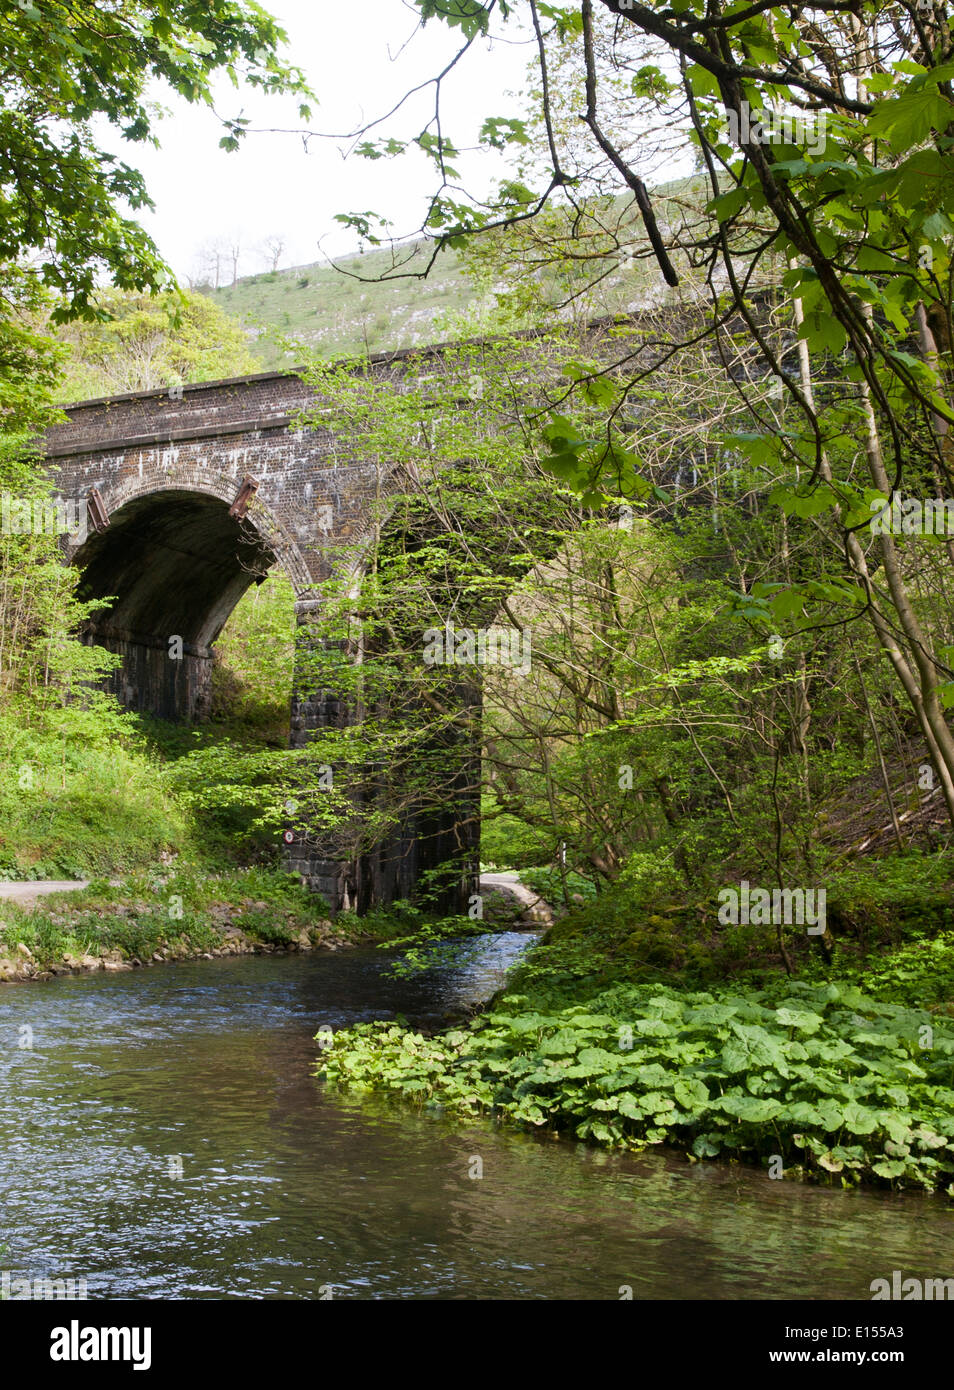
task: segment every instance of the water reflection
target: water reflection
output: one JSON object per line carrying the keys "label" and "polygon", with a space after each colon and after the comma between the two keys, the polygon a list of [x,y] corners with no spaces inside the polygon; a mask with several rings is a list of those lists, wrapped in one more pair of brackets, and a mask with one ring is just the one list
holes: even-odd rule
{"label": "water reflection", "polygon": [[[21,1275],[87,1277],[90,1297],[212,1297],[521,1298],[614,1298],[628,1285],[636,1298],[868,1298],[871,1279],[898,1270],[943,1274],[950,1245],[952,1214],[941,1200],[819,1189],[778,1182],[738,1166],[691,1165],[678,1155],[612,1156],[570,1142],[497,1130],[490,1122],[464,1124],[380,1101],[331,1094],[311,1076],[317,1028],[401,1013],[438,1022],[495,989],[527,936],[507,934],[469,943],[467,963],[406,981],[386,977],[387,955],[374,949],[304,957],[241,958],[0,989],[0,1240],[9,1246],[0,1263]],[[33,1028],[33,1051],[16,1047],[21,1023]]]}

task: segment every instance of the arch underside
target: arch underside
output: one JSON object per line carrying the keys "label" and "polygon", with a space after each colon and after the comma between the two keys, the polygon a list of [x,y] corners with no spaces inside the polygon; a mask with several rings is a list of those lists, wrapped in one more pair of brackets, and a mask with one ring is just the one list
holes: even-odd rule
{"label": "arch underside", "polygon": [[109,600],[107,606],[92,616],[83,633],[84,640],[119,654],[123,663],[107,683],[126,707],[170,720],[190,722],[207,716],[211,695],[212,646],[236,604],[252,583],[261,582],[277,557],[250,523],[232,518],[226,503],[212,496],[172,490],[152,493],[130,501],[112,515],[108,529],[90,535],[72,560],[83,572],[79,592],[83,600]]}

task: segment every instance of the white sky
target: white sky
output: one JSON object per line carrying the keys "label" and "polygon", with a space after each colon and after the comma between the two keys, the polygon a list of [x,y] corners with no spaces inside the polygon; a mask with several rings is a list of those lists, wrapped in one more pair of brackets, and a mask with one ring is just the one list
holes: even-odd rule
{"label": "white sky", "polygon": [[[109,139],[109,147],[142,170],[157,211],[140,217],[182,282],[195,268],[200,246],[211,239],[239,236],[248,253],[241,269],[248,274],[266,268],[255,244],[273,232],[284,236],[287,246],[281,265],[299,265],[357,250],[356,235],[333,221],[335,213],[374,210],[393,220],[397,234],[415,231],[434,178],[429,165],[419,154],[394,160],[342,159],[341,147],[331,140],[311,139],[307,153],[300,136],[289,134],[248,134],[239,152],[227,153],[217,147],[222,131],[211,111],[155,93],[172,112],[158,125],[161,151]],[[434,20],[400,52],[415,27],[415,12],[400,0],[262,0],[290,36],[285,57],[302,68],[321,102],[313,112],[312,129],[342,133],[383,114],[411,87],[439,71],[460,44],[459,33]],[[513,22],[503,30],[511,42],[479,40],[447,81],[442,104],[445,132],[460,143],[473,142],[481,120],[488,115],[518,114],[519,104],[506,94],[526,87],[526,65],[533,51]],[[233,87],[225,80],[217,88],[217,104],[222,114],[249,116],[254,126],[301,128],[295,102]],[[418,133],[433,108],[433,87],[375,133],[404,137]],[[482,190],[505,170],[501,156],[493,152],[470,156],[458,165],[466,184]]]}

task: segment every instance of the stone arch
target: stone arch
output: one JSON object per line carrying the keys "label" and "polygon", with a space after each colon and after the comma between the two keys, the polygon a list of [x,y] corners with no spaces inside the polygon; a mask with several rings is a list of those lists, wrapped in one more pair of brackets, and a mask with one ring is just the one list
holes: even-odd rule
{"label": "stone arch", "polygon": [[278,563],[288,572],[297,594],[307,593],[311,579],[295,545],[261,503],[254,502],[242,519],[229,514],[236,491],[235,480],[209,475],[200,486],[178,483],[156,469],[157,476],[128,479],[104,493],[109,525],[71,546],[70,561],[82,571],[78,592],[83,599],[108,601],[108,605],[89,619],[83,639],[119,654],[123,664],[106,683],[126,707],[180,722],[202,719],[210,708],[213,645],[242,594]]}
{"label": "stone arch", "polygon": [[[160,464],[144,467],[115,481],[104,482],[101,491],[107,512],[111,518],[130,504],[148,497],[164,493],[185,493],[198,495],[224,502],[227,510],[235,500],[237,489],[236,477],[204,468],[190,468],[188,478],[184,479],[169,468],[165,455],[160,455]],[[272,510],[257,496],[249,507],[249,518],[291,581],[298,597],[307,597],[311,590],[312,576],[297,544]],[[85,546],[72,540],[67,547],[67,558],[75,565],[78,553]]]}

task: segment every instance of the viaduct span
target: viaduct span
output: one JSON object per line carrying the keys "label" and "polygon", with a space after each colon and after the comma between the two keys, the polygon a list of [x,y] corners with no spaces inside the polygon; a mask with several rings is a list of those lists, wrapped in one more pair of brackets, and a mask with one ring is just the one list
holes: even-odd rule
{"label": "viaduct span", "polygon": [[[201,720],[209,711],[213,644],[243,593],[277,563],[296,589],[296,616],[321,642],[321,600],[315,586],[332,576],[343,552],[354,553],[373,526],[373,503],[389,485],[388,465],[360,455],[328,425],[301,429],[298,412],[317,409],[312,389],[290,370],[122,395],[68,405],[66,421],[46,433],[46,460],[61,498],[77,500],[89,516],[88,534],[67,539],[67,559],[83,571],[82,597],[116,599],[92,621],[85,638],[120,655],[123,661],[109,685],[125,707],[176,721]],[[298,836],[288,849],[288,866],[338,909],[409,896],[422,872],[455,856],[461,870],[443,903],[459,909],[476,886],[478,823],[477,807],[451,804],[437,823],[417,824],[412,816],[388,845],[358,864],[308,836]],[[350,714],[332,692],[296,688],[291,694],[291,745],[299,748],[323,728],[344,726]],[[400,380],[411,354],[399,352],[373,359],[370,370]]]}
{"label": "viaduct span", "polygon": [[[279,564],[294,586],[300,632],[298,669],[291,697],[291,747],[302,748],[324,730],[340,729],[362,717],[332,691],[309,688],[307,649],[330,641],[322,596],[331,580],[356,593],[364,551],[381,523],[381,501],[394,493],[420,493],[421,484],[390,461],[371,457],[367,443],[342,431],[335,409],[322,402],[298,372],[284,371],[89,400],[66,407],[66,421],[46,433],[47,463],[61,498],[78,503],[90,519],[89,534],[67,542],[67,559],[83,571],[82,597],[110,601],[91,622],[86,638],[122,657],[110,686],[125,707],[176,721],[202,720],[209,711],[214,643],[243,592]],[[288,848],[288,866],[338,909],[409,897],[425,872],[452,865],[440,906],[461,911],[477,884],[479,827],[479,737],[462,734],[460,746],[436,748],[449,770],[447,799],[405,812],[390,841],[365,854],[302,831]],[[400,392],[440,371],[445,346],[377,355],[358,367]],[[699,314],[674,315],[663,338],[655,316],[630,315],[626,360],[646,362],[666,375],[667,336],[700,329]],[[531,543],[524,539],[509,560],[503,538],[489,537],[499,575],[515,574]],[[479,690],[460,681],[454,695],[470,729],[479,730]],[[608,319],[589,324],[591,347],[619,359],[618,327],[603,338]],[[549,489],[538,505],[544,519],[552,510]],[[691,444],[681,451],[694,480]],[[528,353],[528,378],[540,375]],[[353,818],[360,823],[363,808],[359,798]],[[485,612],[473,627],[494,618]]]}

